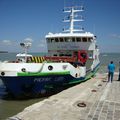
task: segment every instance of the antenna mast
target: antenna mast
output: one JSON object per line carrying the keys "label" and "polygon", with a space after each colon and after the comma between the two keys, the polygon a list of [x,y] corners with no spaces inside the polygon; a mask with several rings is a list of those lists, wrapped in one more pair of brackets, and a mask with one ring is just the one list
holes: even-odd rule
{"label": "antenna mast", "polygon": [[[82,32],[83,30],[83,28],[82,27],[78,29],[76,29],[74,28],[75,24],[73,23],[78,22],[84,21],[83,20],[83,19],[82,15],[80,15],[76,14],[76,13],[84,11],[84,10],[83,6],[74,6],[70,7],[65,7],[64,9],[64,13],[70,13],[67,18],[66,16],[63,21],[64,22],[69,22],[70,24],[70,25],[69,29],[65,29],[62,31],[67,32],[73,33],[76,32]],[[79,19],[76,19],[77,18]]]}

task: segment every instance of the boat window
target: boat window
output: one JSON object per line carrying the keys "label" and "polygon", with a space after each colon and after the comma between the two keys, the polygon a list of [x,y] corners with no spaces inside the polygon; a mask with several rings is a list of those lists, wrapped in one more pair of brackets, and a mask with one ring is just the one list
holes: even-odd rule
{"label": "boat window", "polygon": [[81,38],[76,38],[77,43],[78,42],[81,42]]}
{"label": "boat window", "polygon": [[54,42],[54,38],[51,38],[51,42]]}
{"label": "boat window", "polygon": [[88,40],[88,42],[91,42],[92,38],[93,37],[89,37]]}
{"label": "boat window", "polygon": [[64,38],[65,40],[65,42],[69,42],[69,38]]}
{"label": "boat window", "polygon": [[84,42],[87,42],[87,38],[83,37],[85,38],[82,38],[83,43]]}
{"label": "boat window", "polygon": [[60,42],[64,42],[63,38],[59,38]]}
{"label": "boat window", "polygon": [[59,54],[59,56],[64,56],[64,54]]}
{"label": "boat window", "polygon": [[65,56],[68,56],[69,57],[73,55],[69,54],[65,54]]}
{"label": "boat window", "polygon": [[91,38],[88,38],[88,42],[91,42]]}
{"label": "boat window", "polygon": [[75,42],[75,38],[72,38],[72,42]]}
{"label": "boat window", "polygon": [[92,59],[93,58],[93,54],[91,53],[89,53],[89,59]]}
{"label": "boat window", "polygon": [[58,38],[55,38],[55,42],[59,42]]}
{"label": "boat window", "polygon": [[68,42],[71,42],[72,40],[72,38],[68,38]]}
{"label": "boat window", "polygon": [[57,56],[57,54],[52,55],[55,56]]}
{"label": "boat window", "polygon": [[47,38],[47,42],[50,43],[51,41],[51,39]]}

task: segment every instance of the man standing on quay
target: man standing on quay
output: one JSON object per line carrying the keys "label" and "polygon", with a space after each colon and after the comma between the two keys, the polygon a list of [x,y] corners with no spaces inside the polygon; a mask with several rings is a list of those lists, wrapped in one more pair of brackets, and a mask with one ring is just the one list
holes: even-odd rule
{"label": "man standing on quay", "polygon": [[115,68],[115,64],[114,66],[113,62],[112,60],[108,66],[108,82],[110,82],[110,79],[112,83],[113,79]]}

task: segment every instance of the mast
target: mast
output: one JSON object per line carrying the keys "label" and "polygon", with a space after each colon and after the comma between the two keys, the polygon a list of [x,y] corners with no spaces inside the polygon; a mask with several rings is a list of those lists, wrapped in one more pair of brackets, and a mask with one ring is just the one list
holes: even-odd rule
{"label": "mast", "polygon": [[75,27],[75,22],[82,22],[83,20],[83,19],[82,15],[79,15],[76,13],[80,12],[84,11],[84,10],[83,6],[74,6],[70,7],[65,7],[64,9],[64,13],[70,13],[67,18],[66,16],[63,21],[64,22],[69,22],[70,24],[70,25],[69,29],[64,29],[63,32],[68,32],[72,33],[77,32],[82,32],[83,30],[82,26],[81,28],[80,26],[77,30]]}
{"label": "mast", "polygon": [[32,43],[30,42],[26,42],[24,43],[20,43],[20,46],[24,49],[25,59],[25,63],[27,60],[27,53],[30,46],[31,48]]}

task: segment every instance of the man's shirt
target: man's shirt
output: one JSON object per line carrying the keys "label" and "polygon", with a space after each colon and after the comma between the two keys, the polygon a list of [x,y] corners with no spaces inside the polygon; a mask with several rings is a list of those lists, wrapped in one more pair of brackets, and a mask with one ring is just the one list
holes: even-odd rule
{"label": "man's shirt", "polygon": [[114,72],[115,70],[115,65],[113,64],[109,64],[108,67],[109,72]]}

